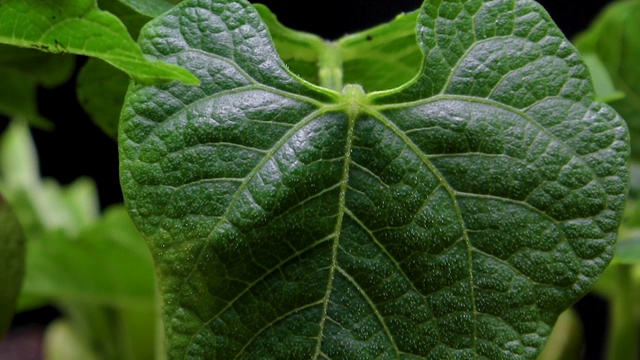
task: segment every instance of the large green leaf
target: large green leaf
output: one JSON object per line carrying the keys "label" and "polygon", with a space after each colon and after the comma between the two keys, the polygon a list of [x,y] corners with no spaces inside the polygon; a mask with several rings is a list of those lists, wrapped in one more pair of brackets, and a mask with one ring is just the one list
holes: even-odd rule
{"label": "large green leaf", "polygon": [[595,100],[588,72],[576,52],[540,6],[529,0],[426,1],[418,14],[417,37],[425,59],[419,75],[409,84],[395,90],[366,94],[359,85],[347,85],[341,93],[308,85],[287,71],[276,52],[262,20],[246,1],[189,0],[145,26],[139,40],[144,52],[187,68],[202,80],[200,88],[177,83],[150,87],[134,86],[129,91],[122,114],[119,138],[122,186],[132,218],[147,239],[158,270],[170,359],[402,359],[532,359],[540,351],[559,313],[587,292],[611,259],[628,183],[628,135],[624,121],[608,106]]}
{"label": "large green leaf", "polygon": [[632,156],[636,159],[640,159],[640,146],[638,146],[640,139],[640,69],[638,65],[640,61],[640,0],[627,0],[617,2],[607,7],[595,21],[589,30],[579,36],[576,40],[576,44],[582,53],[598,58],[606,68],[613,79],[614,85],[624,93],[625,97],[610,104],[626,119],[631,131],[632,140]]}
{"label": "large green leaf", "polygon": [[145,58],[118,18],[108,12],[102,11],[96,6],[96,0],[33,1],[21,0],[3,0],[0,6],[0,43],[58,53],[71,53],[99,58],[126,72],[137,82],[147,84],[178,80],[197,85],[197,79],[182,68],[156,61],[151,61]]}
{"label": "large green leaf", "polygon": [[24,275],[25,243],[24,235],[16,217],[9,205],[0,195],[0,340],[8,328],[11,322],[22,283]]}

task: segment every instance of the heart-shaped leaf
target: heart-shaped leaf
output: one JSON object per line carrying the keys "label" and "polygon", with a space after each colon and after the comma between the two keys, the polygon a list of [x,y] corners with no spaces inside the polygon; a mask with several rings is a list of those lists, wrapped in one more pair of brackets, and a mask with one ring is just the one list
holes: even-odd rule
{"label": "heart-shaped leaf", "polygon": [[313,86],[290,74],[277,55],[263,21],[246,1],[189,0],[148,24],[139,38],[143,51],[166,62],[184,66],[201,80],[201,88],[175,83],[151,87],[135,86],[129,92],[121,118],[120,143],[122,185],[130,213],[149,243],[159,275],[170,358],[235,359],[498,359],[532,359],[540,351],[558,315],[587,291],[611,259],[627,186],[628,134],[623,120],[607,105],[595,101],[588,72],[575,51],[539,5],[529,0],[428,0],[419,11],[416,36],[425,58],[420,75],[399,89],[366,94],[359,85],[347,85],[341,93]]}

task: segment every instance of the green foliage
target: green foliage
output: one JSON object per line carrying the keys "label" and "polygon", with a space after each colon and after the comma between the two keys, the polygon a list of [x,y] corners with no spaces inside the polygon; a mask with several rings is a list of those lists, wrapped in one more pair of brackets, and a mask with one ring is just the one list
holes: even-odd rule
{"label": "green foliage", "polygon": [[[13,122],[0,138],[0,188],[15,210],[17,219],[24,225],[24,233],[27,239],[26,273],[24,284],[16,266],[24,264],[17,242],[0,241],[0,263],[3,267],[0,277],[3,289],[0,298],[3,320],[12,307],[4,301],[17,294],[17,285],[23,284],[17,306],[19,310],[33,309],[48,304],[56,306],[65,314],[65,318],[54,323],[48,331],[47,359],[83,360],[88,359],[138,360],[155,359],[157,308],[155,281],[151,257],[145,244],[122,205],[108,209],[103,216],[99,216],[95,185],[89,179],[81,179],[63,188],[51,179],[40,179],[36,152],[25,124]],[[3,210],[0,235],[17,234]],[[76,344],[74,349],[59,344]]]}
{"label": "green foliage", "polygon": [[[549,335],[558,315],[587,291],[611,259],[628,180],[626,130],[621,118],[600,101],[612,103],[636,129],[640,112],[638,0],[628,0],[609,8],[577,42],[585,64],[540,7],[529,0],[426,1],[421,10],[397,16],[392,22],[332,41],[284,27],[266,7],[239,1],[190,0],[174,8],[177,0],[70,0],[62,2],[7,0],[0,3],[0,44],[0,72],[0,113],[14,119],[0,140],[0,190],[8,202],[0,202],[0,333],[8,324],[21,282],[20,226],[27,240],[26,274],[18,302],[20,311],[52,303],[65,315],[49,326],[45,341],[46,359],[164,359],[152,260],[142,239],[121,205],[99,214],[95,186],[88,178],[64,186],[40,177],[35,150],[24,122],[44,128],[52,125],[37,112],[36,87],[55,87],[69,80],[76,61],[67,53],[91,56],[77,78],[78,98],[86,111],[105,132],[115,138],[126,91],[130,88],[120,127],[122,178],[128,209],[147,239],[156,262],[170,358],[363,358],[535,358],[550,337],[541,359],[571,359],[579,357],[579,322],[567,312]],[[628,201],[616,256],[595,290],[611,300],[613,323],[609,359],[637,359],[640,240],[637,200]]]}
{"label": "green foliage", "polygon": [[181,68],[146,59],[118,18],[108,12],[102,11],[96,6],[96,0],[71,0],[63,2],[35,2],[23,0],[4,0],[0,7],[0,43],[36,49],[56,53],[69,53],[97,57],[126,72],[138,83],[149,84],[177,80],[196,85],[198,80]]}
{"label": "green foliage", "polygon": [[571,308],[560,315],[545,347],[537,359],[544,360],[579,360],[584,358],[582,353],[583,341],[583,332],[579,317]]}
{"label": "green foliage", "polygon": [[38,86],[50,88],[60,85],[69,80],[72,74],[75,62],[73,56],[48,54],[36,50],[19,48],[0,44],[0,78],[3,84],[0,88],[0,114],[25,121],[36,127],[45,128],[51,128],[51,123],[39,115],[37,107],[36,91]]}
{"label": "green foliage", "polygon": [[2,268],[0,272],[0,340],[9,327],[13,314],[18,296],[20,292],[24,273],[25,244],[24,235],[16,217],[8,203],[0,195],[0,264]]}
{"label": "green foliage", "polygon": [[[398,15],[393,21],[356,34],[345,36],[335,42],[325,41],[314,35],[289,29],[278,22],[276,17],[269,9],[262,5],[254,5],[268,28],[278,54],[292,72],[308,81],[318,84],[322,84],[322,76],[331,77],[331,74],[323,74],[322,72],[335,72],[346,83],[357,83],[369,92],[397,87],[407,82],[418,73],[423,57],[419,47],[417,46],[415,32],[417,12]],[[339,60],[339,66],[332,68],[327,66],[336,56]],[[339,85],[335,90],[341,90]]]}
{"label": "green foliage", "polygon": [[129,83],[129,78],[122,72],[102,61],[95,59],[90,59],[83,67],[77,79],[77,93],[78,99],[83,108],[95,123],[106,133],[111,137],[116,138],[120,112]]}
{"label": "green foliage", "polygon": [[640,68],[637,63],[640,59],[640,0],[628,0],[626,1],[619,1],[608,7],[596,20],[590,29],[576,39],[576,45],[582,53],[599,59],[612,77],[614,85],[624,93],[624,98],[615,101],[611,104],[626,120],[630,128],[632,139],[632,155],[636,160],[640,158],[640,148],[637,144],[640,139]]}
{"label": "green foliage", "polygon": [[[367,71],[348,75],[341,45],[327,45],[319,53],[318,88],[291,73],[281,61],[258,13],[245,0],[220,2],[188,1],[150,22],[141,33],[139,45],[151,57],[187,68],[200,79],[200,88],[178,83],[131,87],[122,113],[119,140],[123,191],[133,219],[147,239],[158,271],[170,358],[287,358],[291,359],[448,358],[536,358],[559,314],[587,291],[611,259],[627,188],[628,134],[623,120],[608,106],[596,101],[586,67],[543,9],[533,1],[426,1],[417,14],[417,42],[425,59],[415,78],[393,90],[366,93],[360,85],[346,85],[342,92],[332,91],[345,80],[359,84],[372,79]],[[372,36],[369,44],[366,31],[352,37],[354,46],[384,54],[396,37]],[[311,60],[315,39],[280,28],[275,47],[292,39],[291,49],[303,47]],[[276,21],[265,16],[273,29]]]}

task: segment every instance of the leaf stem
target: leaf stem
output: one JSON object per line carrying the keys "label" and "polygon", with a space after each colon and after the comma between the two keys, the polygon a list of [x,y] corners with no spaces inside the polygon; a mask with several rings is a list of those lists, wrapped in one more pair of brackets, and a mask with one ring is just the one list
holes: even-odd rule
{"label": "leaf stem", "polygon": [[617,275],[616,290],[616,294],[611,299],[611,316],[610,329],[608,343],[608,359],[625,360],[637,360],[639,354],[637,341],[638,337],[638,316],[635,301],[637,292],[634,284],[631,265],[619,264],[615,270]]}
{"label": "leaf stem", "polygon": [[326,42],[324,47],[322,47],[319,53],[318,68],[319,66],[319,74],[318,72],[320,86],[337,91],[341,91],[343,86],[343,63],[342,59],[341,48],[339,44],[335,42]]}

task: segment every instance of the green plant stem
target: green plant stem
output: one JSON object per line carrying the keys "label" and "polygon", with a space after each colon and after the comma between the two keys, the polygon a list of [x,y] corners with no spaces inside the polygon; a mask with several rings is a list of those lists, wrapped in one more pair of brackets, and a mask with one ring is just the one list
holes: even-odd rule
{"label": "green plant stem", "polygon": [[632,266],[621,264],[616,267],[617,281],[616,283],[617,287],[616,295],[611,298],[611,317],[609,337],[608,359],[625,360],[637,360],[639,355],[637,339],[638,339],[638,316],[635,304],[637,292],[634,285],[632,277]]}
{"label": "green plant stem", "polygon": [[343,63],[340,45],[337,43],[331,42],[327,42],[320,52],[319,55],[319,80],[320,86],[337,91],[341,91],[343,86]]}

